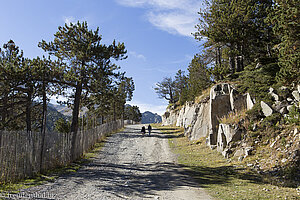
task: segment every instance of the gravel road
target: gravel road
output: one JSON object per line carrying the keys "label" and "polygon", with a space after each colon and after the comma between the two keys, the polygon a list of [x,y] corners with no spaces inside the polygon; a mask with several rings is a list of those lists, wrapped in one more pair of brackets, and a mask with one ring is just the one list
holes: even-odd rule
{"label": "gravel road", "polygon": [[191,200],[196,199],[210,200],[211,198],[176,164],[176,158],[172,153],[169,148],[167,135],[161,133],[154,129],[152,134],[143,136],[140,132],[142,125],[128,125],[123,132],[117,133],[109,137],[104,147],[94,160],[90,163],[86,164],[75,173],[71,173],[60,177],[55,182],[33,187],[24,191],[27,194],[35,194],[46,197],[45,199],[68,199],[72,200],[83,199],[162,199],[170,200],[185,199]]}

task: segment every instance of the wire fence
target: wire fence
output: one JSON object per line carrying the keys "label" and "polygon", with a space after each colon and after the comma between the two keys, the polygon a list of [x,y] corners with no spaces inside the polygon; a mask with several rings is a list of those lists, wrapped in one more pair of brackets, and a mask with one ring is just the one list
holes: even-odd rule
{"label": "wire fence", "polygon": [[[33,176],[34,174],[60,166],[64,166],[74,161],[75,160],[71,160],[71,150],[72,138],[74,137],[74,133],[46,132],[44,139],[44,145],[42,145],[42,135],[41,133],[13,131],[0,131],[0,182],[11,182]],[[76,137],[75,152],[75,159],[78,159],[94,145],[110,133],[124,127],[124,121],[118,119],[117,121],[106,123],[89,130],[79,130]]]}

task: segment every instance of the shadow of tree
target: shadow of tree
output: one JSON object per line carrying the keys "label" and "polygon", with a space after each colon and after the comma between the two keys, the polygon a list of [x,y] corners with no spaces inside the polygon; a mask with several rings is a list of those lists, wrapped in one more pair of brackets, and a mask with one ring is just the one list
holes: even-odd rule
{"label": "shadow of tree", "polygon": [[[229,183],[233,178],[238,177],[252,182],[259,183],[262,181],[260,177],[254,174],[246,173],[241,169],[238,169],[231,166],[212,167],[200,166],[193,166],[183,165],[167,162],[143,163],[127,162],[120,164],[100,160],[91,163],[87,163],[85,168],[72,175],[79,184],[89,181],[95,181],[100,184],[96,185],[100,192],[107,192],[119,197],[129,196],[134,195],[142,198],[149,197],[149,195],[155,195],[157,191],[168,191],[175,190],[181,187],[185,187],[204,188],[212,184],[222,184]],[[183,134],[172,134],[172,132],[168,134],[162,133],[156,130],[149,136],[145,136],[138,132],[137,129],[132,128],[130,129],[126,129],[126,133],[116,135],[122,139],[131,138],[154,137],[161,139],[165,139],[179,137],[183,137]]]}
{"label": "shadow of tree", "polygon": [[[189,171],[183,169],[184,166],[166,162],[160,163],[152,163],[135,165],[132,163],[119,164],[107,163],[103,163],[89,163],[86,169],[71,175],[76,178],[76,183],[79,184],[89,181],[96,181],[100,183],[96,186],[99,190],[99,191],[111,193],[117,196],[129,196],[133,194],[142,198],[144,198],[150,195],[154,195],[158,191],[166,191],[175,190],[183,186],[193,187],[197,188],[203,186],[191,179]],[[205,175],[207,169],[203,169],[204,174],[201,174],[201,179],[207,184],[221,184],[229,180],[224,179],[214,179],[213,177],[207,178]]]}

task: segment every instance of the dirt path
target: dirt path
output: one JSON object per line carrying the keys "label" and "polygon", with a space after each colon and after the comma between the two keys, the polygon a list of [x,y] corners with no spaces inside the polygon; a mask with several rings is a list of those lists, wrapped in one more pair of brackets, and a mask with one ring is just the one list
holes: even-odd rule
{"label": "dirt path", "polygon": [[49,183],[26,190],[26,193],[31,193],[46,194],[55,196],[55,199],[68,199],[72,200],[79,199],[165,199],[169,200],[182,199],[186,199],[190,200],[197,199],[203,199],[208,200],[211,198],[187,175],[186,175],[180,167],[176,165],[176,158],[170,151],[167,137],[156,130],[149,136],[142,136],[140,132],[141,125],[131,125],[126,127],[123,132],[112,135],[108,140],[101,152],[94,161],[84,166],[78,172],[66,175],[59,178],[53,183]]}

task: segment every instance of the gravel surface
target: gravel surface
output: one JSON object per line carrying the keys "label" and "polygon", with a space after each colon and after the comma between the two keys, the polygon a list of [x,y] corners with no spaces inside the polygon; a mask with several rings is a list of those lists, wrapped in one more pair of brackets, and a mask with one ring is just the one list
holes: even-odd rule
{"label": "gravel surface", "polygon": [[168,135],[160,133],[159,131],[154,129],[149,137],[147,134],[143,136],[140,132],[142,125],[130,125],[122,132],[114,134],[109,138],[101,151],[91,163],[86,164],[80,169],[76,173],[72,173],[62,176],[52,183],[51,182],[22,191],[37,197],[46,197],[41,199],[68,199],[72,200],[83,199],[164,199],[170,200],[183,199],[193,200],[194,199],[203,199],[207,200],[211,199],[202,188],[199,187],[176,163],[176,157],[170,152],[168,141]]}

